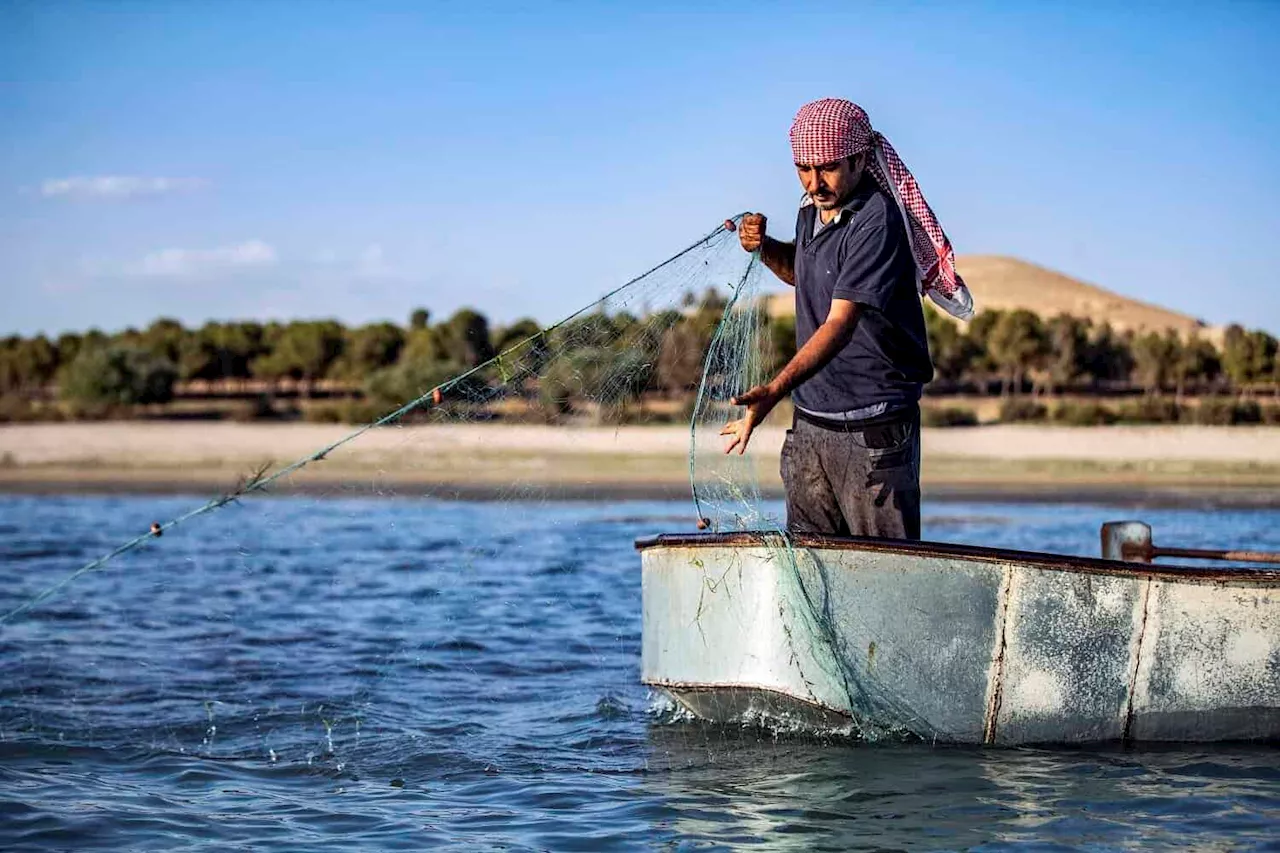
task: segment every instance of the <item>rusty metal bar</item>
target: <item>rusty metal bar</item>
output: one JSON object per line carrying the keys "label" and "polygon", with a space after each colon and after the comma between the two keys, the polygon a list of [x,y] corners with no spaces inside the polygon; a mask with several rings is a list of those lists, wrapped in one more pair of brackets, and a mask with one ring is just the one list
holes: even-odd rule
{"label": "rusty metal bar", "polygon": [[1230,550],[1173,548],[1153,547],[1149,550],[1152,557],[1168,557],[1219,560],[1257,563],[1280,564],[1280,553],[1274,552]]}

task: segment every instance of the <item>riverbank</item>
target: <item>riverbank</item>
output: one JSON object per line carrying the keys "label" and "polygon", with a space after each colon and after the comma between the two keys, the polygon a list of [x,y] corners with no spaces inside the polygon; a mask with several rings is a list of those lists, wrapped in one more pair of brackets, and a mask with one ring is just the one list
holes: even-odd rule
{"label": "riverbank", "polygon": [[[1001,426],[925,430],[923,484],[930,498],[1135,501],[1280,506],[1280,428]],[[424,494],[478,499],[503,497],[574,498],[678,497],[688,494],[688,430],[682,427],[587,428],[467,424],[378,428],[276,482],[273,490],[345,495]],[[226,493],[242,478],[268,465],[273,471],[338,441],[351,432],[347,427],[312,424],[106,422],[0,426],[0,491],[53,493],[100,492]],[[751,462],[765,494],[781,494],[776,470],[783,429],[761,429],[752,445]]]}

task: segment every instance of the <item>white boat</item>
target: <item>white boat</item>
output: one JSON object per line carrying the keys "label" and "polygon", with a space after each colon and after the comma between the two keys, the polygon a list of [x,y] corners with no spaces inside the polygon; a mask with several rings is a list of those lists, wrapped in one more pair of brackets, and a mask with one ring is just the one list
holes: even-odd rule
{"label": "white boat", "polygon": [[[947,544],[752,533],[665,535],[636,542],[642,559],[643,619],[642,679],[697,717],[716,722],[763,721],[809,729],[847,731],[869,739],[904,737],[936,742],[1000,745],[1126,741],[1280,740],[1280,572],[1253,568],[1159,567],[1120,560],[1148,561],[1156,556],[1220,556],[1232,553],[1155,549],[1147,526],[1131,522],[1103,526],[1105,560]],[[1236,559],[1273,559],[1276,555],[1236,554]]]}

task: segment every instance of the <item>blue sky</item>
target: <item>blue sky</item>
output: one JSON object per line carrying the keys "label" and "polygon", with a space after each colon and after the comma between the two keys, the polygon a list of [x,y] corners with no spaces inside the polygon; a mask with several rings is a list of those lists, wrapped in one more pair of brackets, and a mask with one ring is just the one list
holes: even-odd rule
{"label": "blue sky", "polygon": [[1280,332],[1280,289],[1274,282],[1273,248],[1280,239],[1280,71],[1280,3],[1137,4],[1119,12],[1107,4],[611,3],[474,4],[294,2],[192,2],[4,3],[0,17],[0,334],[143,325],[162,314],[195,324],[207,319],[333,317],[349,322],[403,318],[420,304],[440,317],[471,304],[500,322],[527,315],[551,322],[671,254],[737,211],[763,210],[781,237],[792,230],[798,191],[786,131],[797,106],[816,97],[843,96],[861,103],[913,170],[959,252],[1013,255],[1217,323],[1236,321]]}

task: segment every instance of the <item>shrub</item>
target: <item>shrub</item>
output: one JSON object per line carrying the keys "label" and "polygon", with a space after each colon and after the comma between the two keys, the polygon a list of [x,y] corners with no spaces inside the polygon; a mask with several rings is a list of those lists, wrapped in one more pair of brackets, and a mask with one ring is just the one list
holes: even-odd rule
{"label": "shrub", "polygon": [[921,421],[923,426],[932,427],[954,427],[975,426],[979,423],[976,413],[971,409],[960,407],[944,407],[938,408],[926,407],[921,409]]}
{"label": "shrub", "polygon": [[39,419],[37,411],[30,401],[18,396],[0,396],[0,423],[17,423],[34,421]]}
{"label": "shrub", "polygon": [[[467,366],[458,362],[418,360],[402,361],[393,366],[375,372],[365,381],[365,390],[369,398],[388,410],[396,408],[429,393],[433,389],[468,370]],[[483,383],[477,378],[470,378],[450,387],[448,396],[454,401],[483,394]]]}
{"label": "shrub", "polygon": [[1090,426],[1109,425],[1115,423],[1118,418],[1116,413],[1105,407],[1095,403],[1082,403],[1062,402],[1054,409],[1052,418],[1054,422],[1070,426]]}
{"label": "shrub", "polygon": [[323,403],[308,406],[303,409],[303,417],[305,421],[312,423],[334,424],[343,422],[340,404],[332,403]]}
{"label": "shrub", "polygon": [[387,410],[372,402],[355,400],[344,400],[346,401],[314,404],[303,409],[303,417],[307,422],[334,424],[365,425],[372,422],[387,414]]}
{"label": "shrub", "polygon": [[1045,421],[1047,416],[1047,407],[1032,400],[1016,397],[1012,397],[1005,400],[1001,405],[999,412],[999,420],[1003,423],[1039,423]]}
{"label": "shrub", "polygon": [[1191,419],[1197,424],[1204,425],[1225,426],[1260,423],[1262,419],[1262,408],[1254,401],[1210,399],[1202,402]]}
{"label": "shrub", "polygon": [[81,352],[67,368],[59,383],[60,393],[67,400],[91,410],[170,402],[178,372],[172,362],[155,356],[144,350],[130,347],[94,347]]}
{"label": "shrub", "polygon": [[1232,408],[1233,424],[1256,424],[1261,423],[1262,419],[1261,406],[1255,401],[1240,401]]}
{"label": "shrub", "polygon": [[1132,424],[1173,424],[1185,419],[1182,407],[1172,400],[1152,398],[1144,398],[1140,400],[1124,403],[1117,408],[1118,422]]}
{"label": "shrub", "polygon": [[1280,404],[1273,404],[1261,407],[1261,422],[1268,425],[1280,425]]}
{"label": "shrub", "polygon": [[389,413],[386,409],[371,401],[353,400],[347,400],[341,404],[340,412],[341,418],[344,423],[355,425],[363,425],[371,423]]}

